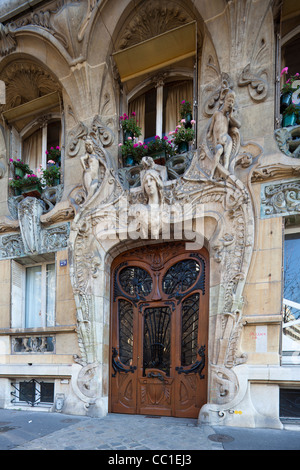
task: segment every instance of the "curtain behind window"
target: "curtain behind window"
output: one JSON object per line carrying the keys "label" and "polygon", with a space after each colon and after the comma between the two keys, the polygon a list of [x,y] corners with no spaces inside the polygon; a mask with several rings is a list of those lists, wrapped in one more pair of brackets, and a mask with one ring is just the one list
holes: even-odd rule
{"label": "curtain behind window", "polygon": [[129,117],[133,111],[134,112],[136,113],[137,124],[141,129],[142,134],[139,138],[139,140],[144,140],[145,130],[145,95],[141,95],[141,96],[135,99],[129,103],[128,107],[128,111]]}
{"label": "curtain behind window", "polygon": [[41,277],[42,275],[41,266],[37,266],[33,267],[26,268],[26,276],[25,309],[25,328],[30,328],[43,327],[42,308],[42,301],[41,297],[42,293],[41,284]]}
{"label": "curtain behind window", "polygon": [[55,271],[55,264],[48,264],[46,270],[46,326],[55,326],[55,294],[56,288],[55,284],[56,280]]}
{"label": "curtain behind window", "polygon": [[30,136],[23,140],[22,156],[22,160],[29,165],[32,171],[36,174],[40,164],[42,163],[42,129],[39,129]]}
{"label": "curtain behind window", "polygon": [[193,81],[188,81],[181,84],[172,85],[167,87],[166,111],[165,120],[165,133],[167,136],[170,131],[174,131],[180,120],[180,104],[182,100],[189,101],[192,105],[193,101]]}

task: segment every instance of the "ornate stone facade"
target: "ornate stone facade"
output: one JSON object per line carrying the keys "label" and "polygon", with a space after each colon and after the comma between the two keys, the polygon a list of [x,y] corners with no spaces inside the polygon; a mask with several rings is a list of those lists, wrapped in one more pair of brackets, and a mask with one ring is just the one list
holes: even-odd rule
{"label": "ornate stone facade", "polygon": [[[45,353],[44,371],[33,369],[33,376],[60,377],[59,372],[54,373],[49,358],[52,353],[58,369],[60,353],[68,364],[69,387],[58,386],[57,394],[65,394],[64,412],[97,416],[105,415],[109,409],[111,350],[110,340],[111,264],[117,255],[131,248],[179,240],[196,247],[206,246],[210,256],[209,335],[207,352],[208,368],[208,402],[200,411],[199,422],[240,426],[262,426],[281,427],[276,402],[281,373],[280,358],[281,288],[281,264],[273,267],[276,283],[260,281],[269,275],[258,255],[262,250],[271,260],[273,251],[283,249],[274,243],[267,225],[272,220],[276,231],[281,231],[281,216],[298,213],[298,182],[300,167],[287,145],[288,139],[279,132],[274,136],[275,65],[274,20],[275,11],[267,0],[239,0],[219,2],[197,1],[146,2],[87,0],[76,2],[66,1],[37,2],[32,9],[24,9],[17,15],[9,11],[2,17],[0,41],[0,79],[6,83],[6,103],[2,104],[2,113],[54,91],[60,95],[59,110],[62,121],[63,181],[58,194],[44,194],[42,200],[12,198],[8,188],[10,148],[18,148],[17,143],[30,117],[26,115],[16,131],[12,131],[13,123],[4,123],[0,138],[0,262],[55,252],[58,259],[66,258],[62,268],[72,287],[72,299],[61,294],[59,302],[75,302],[69,319],[62,315],[63,303],[56,310],[64,321],[43,336],[53,338],[54,351],[27,346],[30,337],[25,328],[21,337],[15,335],[12,352],[18,353],[18,365],[9,374],[0,368],[0,381],[6,382],[10,376],[27,376],[28,353]],[[195,22],[197,27],[194,69],[194,107],[197,124],[195,145],[187,154],[173,156],[165,166],[157,165],[149,155],[137,166],[126,170],[120,163],[117,145],[120,140],[119,115],[127,104],[127,95],[153,79],[154,70],[132,84],[122,82],[112,54],[191,22]],[[166,64],[166,78],[186,75],[189,62]],[[268,341],[266,349],[261,353],[253,331],[262,326],[266,328]],[[259,403],[260,392],[265,396],[270,390],[272,404],[266,411]],[[0,327],[9,330],[10,307],[8,302]],[[59,327],[63,338],[73,322],[65,347],[59,340]],[[19,357],[25,347],[26,356],[22,370]],[[6,396],[2,406],[10,406]],[[275,374],[270,377],[270,366]]]}

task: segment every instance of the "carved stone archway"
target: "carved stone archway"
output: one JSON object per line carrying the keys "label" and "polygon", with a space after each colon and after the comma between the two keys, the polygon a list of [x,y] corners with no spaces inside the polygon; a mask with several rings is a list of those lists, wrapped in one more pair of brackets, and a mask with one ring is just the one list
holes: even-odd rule
{"label": "carved stone archway", "polygon": [[[109,156],[91,129],[89,133],[94,146],[83,159],[93,157],[99,164],[94,167],[96,184],[91,192],[84,186],[79,190],[81,201],[76,207],[76,215],[71,227],[70,242],[70,272],[77,307],[78,337],[81,355],[75,359],[81,365],[79,381],[81,393],[80,398],[89,409],[88,413],[99,415],[107,413],[107,406],[109,379],[108,374],[110,356],[109,345],[109,318],[111,287],[110,270],[111,262],[116,255],[134,246],[178,239],[179,228],[185,228],[180,237],[195,246],[205,243],[210,253],[210,296],[208,360],[209,364],[209,401],[213,406],[213,412],[222,413],[230,408],[230,403],[236,399],[240,386],[236,371],[247,358],[238,348],[243,324],[243,291],[252,255],[254,239],[254,217],[250,190],[243,172],[248,173],[250,166],[255,164],[262,150],[255,144],[240,145],[239,139],[231,154],[229,168],[225,169],[222,164],[217,162],[209,139],[204,135],[201,147],[195,152],[189,167],[183,176],[171,181],[167,180],[165,168],[155,164],[151,158],[144,158],[141,174],[141,186],[128,190],[124,188],[109,164]],[[153,192],[146,186],[152,178]]]}

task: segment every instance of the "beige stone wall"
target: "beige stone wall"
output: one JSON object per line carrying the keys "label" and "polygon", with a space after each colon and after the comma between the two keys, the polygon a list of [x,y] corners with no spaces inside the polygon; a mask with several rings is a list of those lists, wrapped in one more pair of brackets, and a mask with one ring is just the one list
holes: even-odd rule
{"label": "beige stone wall", "polygon": [[249,355],[249,364],[280,364],[280,351],[282,296],[282,274],[283,238],[282,217],[277,217],[262,219],[260,215],[260,184],[255,184],[253,188],[256,208],[256,239],[249,273],[244,291],[244,314],[246,323],[243,331],[241,348]]}
{"label": "beige stone wall", "polygon": [[11,293],[11,265],[10,260],[0,260],[0,290],[1,294],[0,299],[0,328],[10,328],[10,315]]}

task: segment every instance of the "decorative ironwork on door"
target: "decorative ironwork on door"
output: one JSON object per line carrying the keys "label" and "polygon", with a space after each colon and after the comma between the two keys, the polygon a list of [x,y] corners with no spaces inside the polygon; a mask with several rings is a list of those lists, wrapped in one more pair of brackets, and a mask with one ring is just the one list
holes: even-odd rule
{"label": "decorative ironwork on door", "polygon": [[158,245],[132,250],[119,256],[113,263],[112,272],[113,277],[111,335],[112,355],[111,390],[110,407],[112,412],[150,414],[189,417],[197,417],[201,406],[206,402],[206,387],[205,359],[207,340],[208,318],[208,256],[205,248],[198,252],[186,251],[183,243],[178,243]]}

